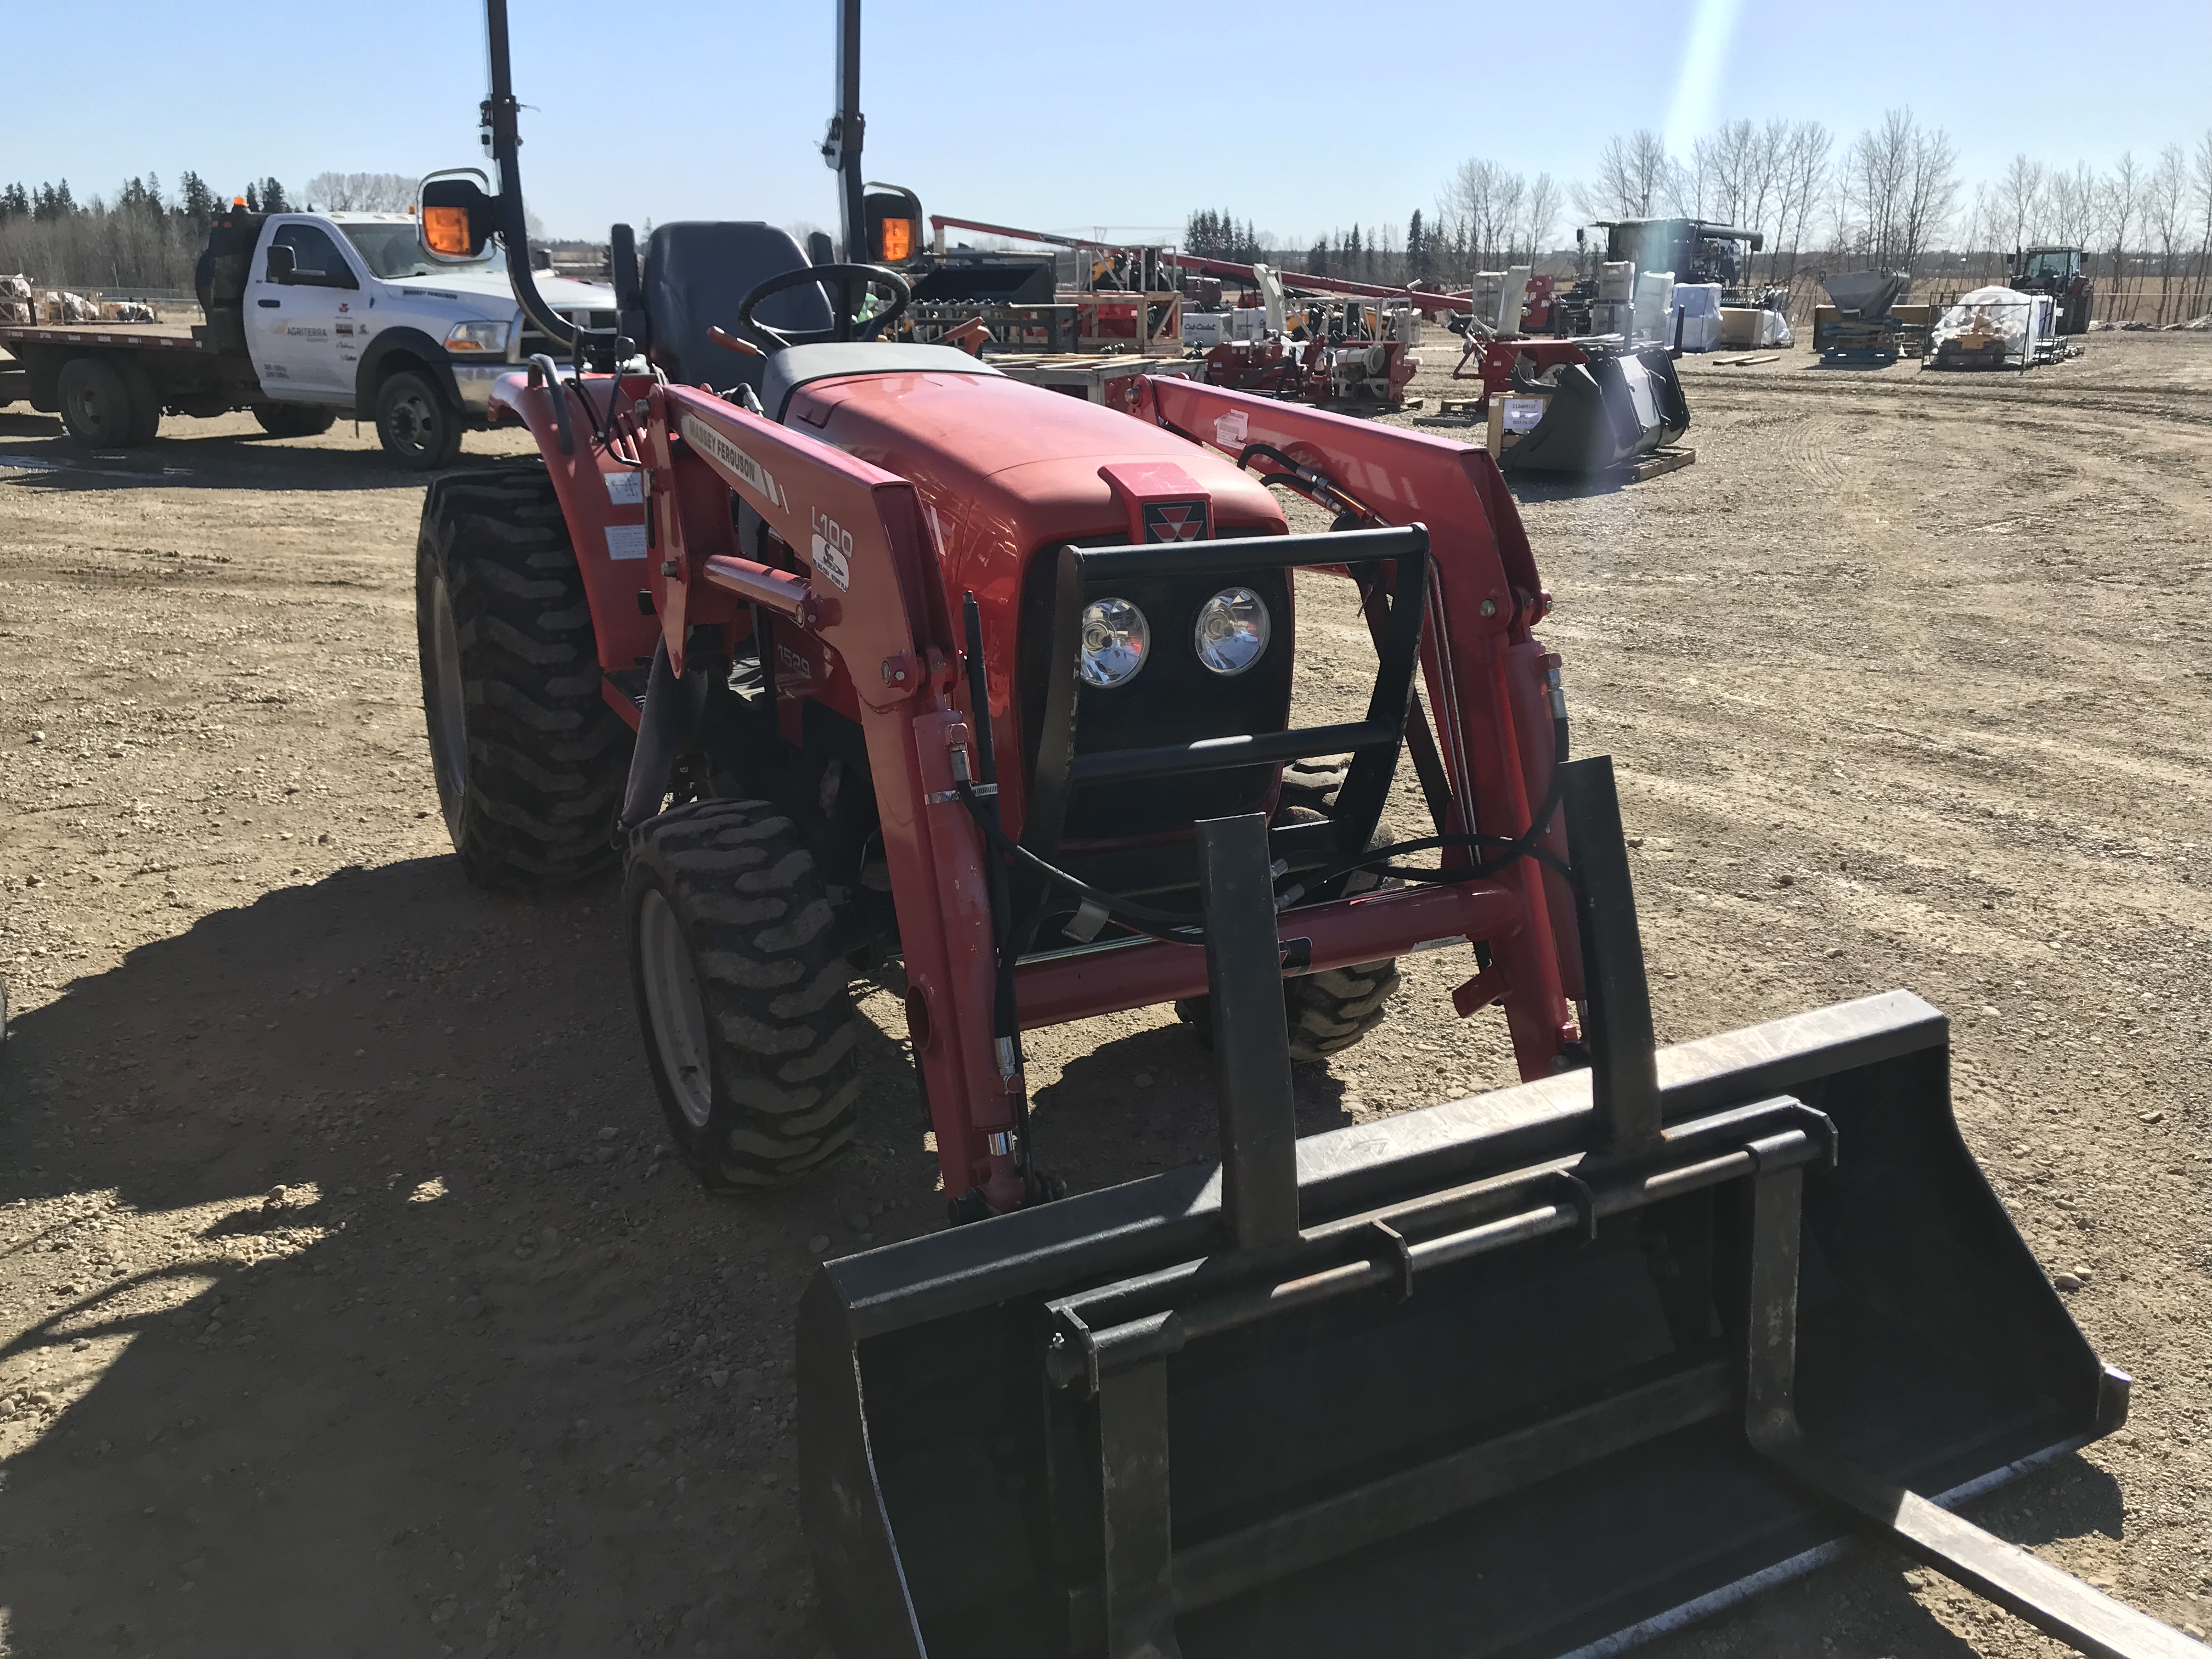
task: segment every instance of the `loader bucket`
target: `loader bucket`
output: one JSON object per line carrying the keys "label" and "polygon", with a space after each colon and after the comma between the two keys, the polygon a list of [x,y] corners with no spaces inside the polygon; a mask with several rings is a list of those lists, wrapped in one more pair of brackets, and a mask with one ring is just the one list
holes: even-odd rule
{"label": "loader bucket", "polygon": [[2163,1656],[2205,1650],[1923,1501],[1982,1491],[2119,1425],[2127,1379],[2100,1365],[1963,1146],[1949,1106],[1946,1018],[1910,992],[1893,992],[1653,1053],[1609,768],[1576,762],[1565,802],[1590,985],[1593,1067],[1297,1141],[1260,819],[1200,824],[1224,1158],[824,1264],[804,1300],[799,1339],[803,1501],[827,1619],[842,1659],[1073,1656],[1274,1659],[1559,1655],[1620,1646],[1819,1564],[1844,1532],[1876,1530],[2063,1636],[2108,1615],[2127,1639],[2091,1651]]}
{"label": "loader bucket", "polygon": [[1500,457],[1500,466],[1509,473],[1601,474],[1626,465],[1680,439],[1690,426],[1686,398],[1670,357],[1664,349],[1652,349],[1559,366],[1534,381],[1515,374],[1516,390],[1550,394],[1543,418]]}

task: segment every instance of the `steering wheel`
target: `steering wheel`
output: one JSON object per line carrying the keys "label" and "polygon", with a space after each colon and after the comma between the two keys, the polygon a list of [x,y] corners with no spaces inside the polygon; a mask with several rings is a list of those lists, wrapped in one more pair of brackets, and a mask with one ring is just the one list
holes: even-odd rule
{"label": "steering wheel", "polygon": [[[757,283],[740,301],[736,318],[738,324],[770,340],[781,349],[799,343],[874,340],[884,328],[902,314],[912,300],[912,286],[902,274],[881,265],[846,264],[801,266]],[[754,313],[759,303],[777,294],[815,283],[830,287],[839,298],[832,302],[837,319],[830,329],[785,332],[756,321]],[[896,295],[891,306],[864,321],[854,315],[858,308],[854,289],[887,287]]]}

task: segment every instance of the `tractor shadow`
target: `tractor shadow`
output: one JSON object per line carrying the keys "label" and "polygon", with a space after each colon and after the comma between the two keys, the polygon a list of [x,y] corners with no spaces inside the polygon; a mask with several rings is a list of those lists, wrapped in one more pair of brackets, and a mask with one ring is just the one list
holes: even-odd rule
{"label": "tractor shadow", "polygon": [[[406,471],[388,461],[367,428],[356,445],[343,421],[323,439],[276,439],[245,422],[245,429],[218,430],[218,422],[168,416],[161,436],[143,447],[97,451],[67,436],[58,417],[0,413],[0,487],[46,493],[88,493],[142,487],[339,493],[422,487],[432,475]],[[513,462],[514,453],[464,453],[448,471],[462,472]],[[220,426],[234,428],[240,423],[227,417]]]}
{"label": "tractor shadow", "polygon": [[597,1656],[639,1647],[809,1656],[819,1649],[795,1498],[788,1334],[798,1299],[823,1255],[943,1225],[899,1049],[864,1026],[866,1091],[860,1149],[814,1182],[744,1203],[708,1195],[672,1160],[638,1043],[611,879],[538,896],[472,890],[447,858],[339,872],[204,917],[16,1018],[0,1073],[0,1262],[14,1310],[0,1351],[7,1503],[0,1508],[12,1650],[27,1654],[525,1652]]}
{"label": "tractor shadow", "polygon": [[[1042,1081],[1033,1064],[1035,1139],[1042,1167],[1066,1180],[1072,1191],[1092,1190],[1194,1164],[1213,1164],[1220,1160],[1218,1092],[1214,1059],[1182,1025],[1170,1023],[1116,1036],[1104,1020],[1054,1029],[1049,1046],[1025,1040],[1047,1058],[1061,1053],[1056,1077]],[[1292,1067],[1293,1097],[1298,1134],[1304,1137],[1350,1124],[1346,1085],[1320,1064]]]}

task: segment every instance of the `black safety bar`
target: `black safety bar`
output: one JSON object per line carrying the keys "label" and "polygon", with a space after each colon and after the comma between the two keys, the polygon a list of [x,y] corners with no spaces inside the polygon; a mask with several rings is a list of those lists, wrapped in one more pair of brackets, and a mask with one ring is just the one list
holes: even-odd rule
{"label": "black safety bar", "polygon": [[[1024,847],[1043,857],[1057,848],[1070,792],[1079,785],[1187,774],[1346,754],[1353,757],[1334,811],[1334,857],[1364,850],[1380,816],[1399,757],[1418,672],[1431,557],[1425,525],[1340,532],[1097,548],[1060,548],[1049,660],[1058,665],[1048,684],[1023,835]],[[1075,708],[1079,685],[1081,617],[1088,584],[1146,576],[1225,574],[1257,568],[1345,567],[1354,570],[1384,562],[1395,567],[1379,639],[1377,673],[1366,714],[1362,720],[1297,730],[1224,736],[1181,744],[1075,754]]]}

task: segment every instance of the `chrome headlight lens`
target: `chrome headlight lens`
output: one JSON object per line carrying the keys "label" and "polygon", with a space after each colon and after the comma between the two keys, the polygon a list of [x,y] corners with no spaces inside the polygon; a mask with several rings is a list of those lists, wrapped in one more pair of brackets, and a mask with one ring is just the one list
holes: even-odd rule
{"label": "chrome headlight lens", "polygon": [[1266,605],[1255,593],[1244,587],[1231,587],[1216,594],[1200,609],[1194,631],[1194,649],[1204,665],[1216,674],[1231,678],[1250,669],[1264,654],[1270,635],[1271,619]]}
{"label": "chrome headlight lens", "polygon": [[480,355],[494,355],[504,353],[511,325],[506,321],[473,320],[455,323],[444,340],[447,349],[451,352]]}
{"label": "chrome headlight lens", "polygon": [[1080,673],[1085,684],[1105,689],[1127,683],[1142,669],[1149,647],[1149,627],[1139,606],[1123,598],[1109,597],[1088,604],[1081,615]]}

